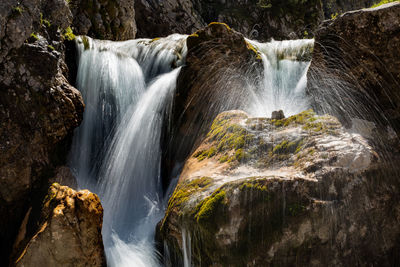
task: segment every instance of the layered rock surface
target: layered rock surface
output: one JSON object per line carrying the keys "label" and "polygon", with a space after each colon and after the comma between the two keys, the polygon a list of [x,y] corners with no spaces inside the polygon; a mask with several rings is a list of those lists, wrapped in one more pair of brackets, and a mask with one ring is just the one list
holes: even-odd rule
{"label": "layered rock surface", "polygon": [[357,134],[346,132],[336,118],[327,115],[318,116],[310,110],[285,119],[275,120],[264,118],[251,118],[243,112],[233,111],[220,114],[215,120],[205,140],[186,162],[177,186],[169,201],[165,217],[158,225],[158,238],[168,250],[163,253],[170,255],[172,266],[190,261],[196,266],[265,266],[272,265],[295,266],[341,266],[375,264],[382,266],[390,266],[398,260],[400,226],[396,223],[400,218],[400,211],[396,206],[399,190],[398,167],[385,162],[366,139]]}
{"label": "layered rock surface", "polygon": [[[105,258],[101,233],[103,210],[98,196],[86,190],[77,192],[70,188],[56,183],[49,188],[48,194],[44,200],[39,224],[32,238],[26,236],[28,223],[22,224],[19,235],[14,246],[17,248],[15,258],[13,262],[17,266],[105,266]],[[25,220],[32,214],[28,213]]]}
{"label": "layered rock surface", "polygon": [[400,3],[393,3],[374,8],[349,12],[339,16],[335,19],[324,22],[317,31],[313,56],[308,75],[308,91],[314,100],[314,106],[316,110],[335,114],[338,118],[351,126],[351,118],[355,117],[368,120],[382,126],[391,126],[399,135],[400,131],[400,62],[398,58],[400,51]]}

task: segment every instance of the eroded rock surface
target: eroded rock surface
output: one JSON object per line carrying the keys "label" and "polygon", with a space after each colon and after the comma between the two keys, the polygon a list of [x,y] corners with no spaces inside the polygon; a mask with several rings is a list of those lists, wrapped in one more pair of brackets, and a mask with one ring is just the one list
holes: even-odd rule
{"label": "eroded rock surface", "polygon": [[333,114],[350,126],[352,117],[371,121],[383,127],[390,125],[399,135],[400,131],[400,62],[398,58],[400,51],[400,3],[391,3],[375,8],[348,12],[339,16],[335,19],[324,22],[317,31],[312,62],[308,74],[308,92],[313,97],[315,109]]}
{"label": "eroded rock surface", "polygon": [[40,222],[37,227],[37,230],[30,240],[23,234],[27,232],[26,225],[22,225],[19,237],[16,241],[15,245],[19,250],[13,262],[17,266],[105,266],[105,258],[101,233],[103,210],[98,196],[86,190],[77,192],[70,188],[56,183],[49,188],[48,194],[44,200],[41,215]]}
{"label": "eroded rock surface", "polygon": [[254,82],[261,67],[261,59],[255,49],[245,41],[243,35],[233,30],[223,23],[212,23],[205,28],[189,36],[186,41],[188,50],[185,64],[182,68],[177,80],[177,84],[172,111],[172,120],[169,126],[173,130],[167,135],[173,139],[166,141],[166,154],[163,158],[169,160],[166,170],[171,170],[176,162],[182,161],[189,155],[194,144],[198,143],[203,138],[216,115],[225,110],[242,108],[250,99],[250,92],[247,82]]}
{"label": "eroded rock surface", "polygon": [[75,32],[81,35],[88,35],[98,39],[117,40],[126,40],[135,38],[136,32],[137,32],[135,18],[134,0],[111,0],[107,1],[101,0],[71,0],[68,5],[73,16],[72,26]]}
{"label": "eroded rock surface", "polygon": [[[164,219],[159,223],[157,237],[167,247],[173,266],[189,260],[195,266],[268,266],[272,265],[295,266],[342,266],[375,264],[381,266],[390,266],[398,260],[400,228],[396,222],[400,219],[400,210],[396,205],[400,187],[398,181],[399,169],[390,163],[386,164],[366,139],[357,134],[347,132],[336,118],[327,115],[318,117],[313,111],[306,111],[294,116],[279,120],[263,118],[250,118],[245,112],[233,111],[220,114],[215,120],[205,140],[186,162],[177,186],[170,199]],[[190,259],[184,259],[185,255],[191,255]]]}

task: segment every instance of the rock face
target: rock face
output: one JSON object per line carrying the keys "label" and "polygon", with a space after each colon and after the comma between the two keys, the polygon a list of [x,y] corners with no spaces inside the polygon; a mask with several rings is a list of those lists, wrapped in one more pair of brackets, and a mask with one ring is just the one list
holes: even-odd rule
{"label": "rock face", "polygon": [[68,3],[73,16],[73,24],[72,24],[74,31],[82,35],[88,35],[98,39],[119,40],[126,40],[135,38],[136,32],[137,31],[135,19],[134,0],[112,0],[108,1],[100,0],[72,0]]}
{"label": "rock face", "polygon": [[370,9],[365,9],[346,13],[333,20],[324,22],[317,31],[313,56],[308,75],[308,91],[314,100],[314,108],[318,111],[322,110],[336,115],[342,121],[351,124],[351,118],[356,117],[368,120],[384,126],[391,125],[399,135],[400,131],[400,62],[398,58],[400,51],[400,3],[393,3]]}
{"label": "rock face", "polygon": [[336,118],[327,115],[318,116],[310,110],[285,119],[277,120],[262,118],[250,118],[243,111],[224,112],[216,118],[206,139],[186,162],[177,186],[169,201],[165,217],[158,225],[157,238],[164,246],[164,253],[171,256],[169,264],[176,266],[189,261],[195,266],[350,266],[361,265],[391,266],[399,262],[399,245],[400,228],[397,222],[400,218],[400,210],[397,206],[400,187],[398,182],[399,168],[385,163],[368,141],[359,135],[346,132]]}
{"label": "rock face", "polygon": [[374,4],[380,1],[378,0],[322,0],[323,7],[325,18],[326,18],[330,19],[332,16],[336,16],[347,11],[360,9],[370,7]]}
{"label": "rock face", "polygon": [[77,192],[68,187],[57,184],[53,184],[50,188],[47,196],[44,201],[39,224],[36,231],[31,239],[23,235],[27,232],[27,225],[23,225],[17,240],[15,246],[20,248],[18,253],[15,258],[14,262],[16,266],[105,266],[105,258],[101,233],[103,210],[98,196],[86,190]]}
{"label": "rock face", "polygon": [[12,244],[22,220],[30,205],[36,204],[40,205],[42,197],[41,192],[48,187],[48,179],[55,175],[55,167],[65,164],[65,158],[68,151],[68,137],[81,121],[84,106],[80,93],[67,82],[67,68],[64,62],[64,49],[63,40],[68,37],[61,35],[69,25],[71,17],[67,11],[64,16],[46,11],[54,9],[68,11],[68,7],[65,1],[47,1],[40,4],[39,1],[24,1],[17,5],[14,1],[2,1],[1,18],[0,88],[0,216],[3,218],[0,223],[0,253],[5,262],[9,255]]}
{"label": "rock face", "polygon": [[200,15],[194,10],[193,1],[191,0],[165,0],[161,2],[160,1],[144,0],[136,0],[135,2],[136,20],[138,32],[137,37],[160,37],[175,33],[188,34],[192,33],[197,30],[198,30],[206,25]]}
{"label": "rock face", "polygon": [[168,0],[158,4],[156,1],[144,0],[139,0],[135,2],[135,9],[137,13],[136,19],[138,27],[138,36],[143,37],[155,37],[167,35],[173,33],[182,33],[189,34],[203,27],[208,23],[216,21],[226,23],[247,37],[254,38],[260,40],[268,40],[272,37],[276,39],[290,39],[299,38],[305,36],[311,36],[313,31],[322,20],[323,16],[322,6],[320,0],[313,0],[284,2],[277,0],[239,0],[216,1],[182,0]]}
{"label": "rock face", "polygon": [[172,111],[172,131],[166,136],[171,136],[173,140],[166,140],[166,152],[163,158],[170,161],[165,169],[171,170],[176,162],[181,162],[189,155],[194,144],[203,138],[216,115],[227,109],[236,109],[245,105],[249,98],[250,92],[246,83],[252,80],[261,61],[256,51],[250,44],[246,42],[242,35],[229,28],[226,24],[212,22],[209,26],[189,36],[186,41],[188,50],[185,65],[181,70],[177,80],[177,84]]}
{"label": "rock face", "polygon": [[323,18],[322,5],[320,0],[292,1],[266,0],[246,0],[206,1],[195,0],[195,7],[206,22],[217,21],[225,22],[249,38],[260,40],[269,40],[271,37],[275,39],[293,39],[305,37],[311,37],[314,30]]}

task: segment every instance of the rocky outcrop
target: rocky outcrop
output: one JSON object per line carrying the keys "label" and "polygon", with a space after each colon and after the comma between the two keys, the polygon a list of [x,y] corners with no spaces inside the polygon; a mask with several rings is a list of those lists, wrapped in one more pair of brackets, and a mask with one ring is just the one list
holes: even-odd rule
{"label": "rocky outcrop", "polygon": [[196,8],[206,22],[217,21],[225,22],[249,38],[266,41],[271,38],[278,39],[296,39],[304,37],[311,37],[314,30],[323,19],[322,5],[320,0],[292,1],[266,0],[239,0],[229,0],[225,1],[195,1]]}
{"label": "rocky outcrop", "polygon": [[75,32],[81,35],[88,35],[98,39],[117,40],[126,40],[135,38],[136,32],[135,11],[134,7],[135,3],[134,0],[111,0],[107,1],[101,0],[70,0],[68,5],[73,16],[73,21],[72,26]]}
{"label": "rocky outcrop", "polygon": [[322,2],[325,18],[329,19],[336,16],[348,11],[361,9],[364,8],[370,7],[374,4],[380,1],[378,0],[322,0]]}
{"label": "rocky outcrop", "polygon": [[[15,244],[17,253],[13,262],[17,266],[105,266],[105,258],[101,233],[103,210],[98,196],[86,190],[77,192],[68,187],[59,185],[55,183],[49,188],[49,192],[44,200],[40,218],[37,228],[32,237],[26,236],[29,231],[27,228],[28,223],[22,224],[18,237]],[[28,221],[30,209],[25,220]]]}
{"label": "rocky outcrop", "polygon": [[366,139],[357,134],[347,132],[336,118],[327,115],[318,116],[310,110],[285,119],[277,120],[262,118],[250,118],[245,112],[233,111],[220,114],[215,120],[205,140],[186,162],[177,186],[169,201],[165,217],[158,225],[157,238],[164,246],[164,253],[171,256],[171,267],[185,262],[197,266],[364,266],[368,265],[389,266],[398,263],[400,228],[397,222],[400,218],[400,211],[397,206],[400,187],[398,181],[399,169],[395,165],[387,164]]}
{"label": "rocky outcrop", "polygon": [[41,190],[48,187],[48,179],[55,175],[55,167],[64,164],[67,151],[67,138],[79,124],[81,120],[84,106],[80,93],[67,82],[67,68],[64,62],[64,49],[63,40],[69,37],[61,35],[71,21],[68,15],[62,17],[52,13],[45,13],[46,8],[57,8],[63,10],[67,7],[65,1],[48,1],[42,3],[38,1],[24,1],[17,5],[12,1],[5,1],[2,9],[1,24],[2,33],[0,60],[0,160],[0,216],[5,219],[0,221],[1,259],[7,259],[15,236],[23,217],[32,203],[40,203],[42,197]]}
{"label": "rocky outcrop", "polygon": [[352,125],[353,117],[374,122],[383,128],[390,125],[398,135],[400,131],[400,62],[398,58],[400,51],[400,3],[393,3],[374,8],[349,12],[339,16],[333,20],[325,21],[320,27],[316,34],[314,53],[308,75],[308,91],[314,100],[314,108],[319,111],[328,112],[335,115],[348,126]]}
{"label": "rocky outcrop", "polygon": [[143,37],[153,37],[164,36],[173,33],[182,33],[189,34],[203,27],[208,23],[216,21],[226,23],[236,30],[248,37],[260,40],[269,40],[270,38],[281,39],[292,39],[311,36],[313,31],[322,20],[323,16],[322,6],[320,0],[295,1],[285,2],[277,0],[245,0],[236,1],[231,0],[223,1],[173,0],[163,1],[160,4],[155,1],[145,0],[139,0],[135,2],[136,18],[138,29],[138,36]]}
{"label": "rocky outcrop", "polygon": [[149,38],[165,36],[175,33],[190,34],[206,25],[198,12],[194,10],[193,1],[191,0],[167,0],[160,2],[161,1],[143,0],[136,0],[135,5],[137,29],[137,37],[145,37]]}
{"label": "rocky outcrop", "polygon": [[[244,36],[221,23],[212,23],[205,28],[189,36],[186,41],[188,50],[185,64],[182,68],[177,80],[177,86],[173,103],[171,124],[167,127],[172,131],[166,136],[171,136],[173,140],[165,140],[166,146],[164,158],[167,162],[165,170],[171,171],[176,162],[182,162],[190,153],[193,146],[203,138],[216,115],[225,110],[240,108],[244,106],[249,98],[250,91],[247,84],[251,77],[256,77],[257,65],[261,63],[260,57],[254,48],[246,42]],[[238,99],[238,95],[243,96]]]}

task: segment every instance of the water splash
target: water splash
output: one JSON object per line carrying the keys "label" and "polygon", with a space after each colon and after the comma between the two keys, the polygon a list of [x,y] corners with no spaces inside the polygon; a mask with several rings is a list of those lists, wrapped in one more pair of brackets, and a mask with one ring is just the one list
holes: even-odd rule
{"label": "water splash", "polygon": [[307,40],[279,41],[274,41],[266,43],[261,43],[251,40],[245,40],[254,46],[260,52],[264,67],[263,78],[256,91],[257,96],[253,102],[249,112],[255,116],[270,116],[273,110],[283,110],[286,116],[290,116],[296,114],[309,108],[310,105],[305,93],[307,82],[307,73],[310,63],[311,53],[313,48],[314,40]]}
{"label": "water splash", "polygon": [[[162,190],[160,172],[161,153],[160,142],[163,122],[169,111],[180,68],[184,63],[187,51],[184,35],[172,35],[161,39],[140,39],[121,42],[102,41],[80,36],[77,41],[79,62],[77,81],[77,87],[82,92],[86,105],[83,123],[76,131],[70,158],[70,165],[78,179],[79,187],[86,187],[100,195],[104,209],[103,236],[109,266],[159,266],[160,258],[154,246],[154,233],[157,222],[161,220],[167,199],[162,199]],[[264,76],[262,82],[244,81],[245,87],[238,93],[250,96],[245,102],[252,114],[269,116],[273,110],[283,109],[287,115],[303,110],[309,104],[303,99],[308,62],[298,61],[305,57],[312,41],[278,42],[263,44],[248,40],[261,52],[264,68]],[[185,243],[185,266],[191,266],[190,232],[182,236]],[[224,79],[214,83],[215,86],[231,86],[228,78],[235,74],[233,69],[223,75]],[[231,100],[240,96],[229,96],[225,101]]]}

